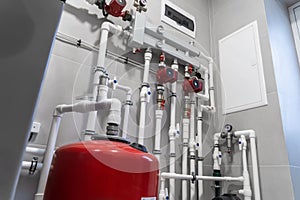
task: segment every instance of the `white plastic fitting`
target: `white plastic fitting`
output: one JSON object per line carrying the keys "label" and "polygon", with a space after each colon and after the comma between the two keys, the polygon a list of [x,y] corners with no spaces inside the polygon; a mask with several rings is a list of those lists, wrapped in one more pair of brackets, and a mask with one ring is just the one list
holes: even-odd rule
{"label": "white plastic fitting", "polygon": [[118,82],[115,76],[113,79],[114,80],[109,80],[109,86],[114,90],[118,89],[117,88]]}

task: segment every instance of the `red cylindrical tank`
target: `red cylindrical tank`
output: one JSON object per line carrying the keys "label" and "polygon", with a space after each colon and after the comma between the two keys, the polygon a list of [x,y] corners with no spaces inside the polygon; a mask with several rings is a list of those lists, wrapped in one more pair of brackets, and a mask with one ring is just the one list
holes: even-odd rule
{"label": "red cylindrical tank", "polygon": [[67,145],[60,148],[55,152],[45,191],[44,200],[130,200],[157,199],[158,187],[159,165],[155,156],[144,152],[125,143],[115,141],[103,140],[94,140]]}

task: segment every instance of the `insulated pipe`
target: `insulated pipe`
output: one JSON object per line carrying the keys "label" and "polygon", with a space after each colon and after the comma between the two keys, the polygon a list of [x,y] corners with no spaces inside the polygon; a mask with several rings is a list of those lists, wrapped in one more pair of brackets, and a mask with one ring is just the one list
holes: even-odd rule
{"label": "insulated pipe", "polygon": [[[177,85],[176,81],[171,84],[171,91],[172,95],[171,96],[170,115],[170,124],[169,131],[170,151],[169,170],[170,173],[175,173],[176,149],[175,145],[176,140],[175,142],[177,132],[176,127],[176,102],[177,96],[176,98]],[[169,182],[169,196],[171,200],[175,200],[176,199],[175,192],[175,181],[174,179],[170,179]],[[171,66],[172,70],[173,69],[176,71],[178,71],[178,65],[177,60],[176,58]]]}
{"label": "insulated pipe", "polygon": [[[190,96],[191,101],[190,102],[191,106],[190,121],[190,129],[189,146],[190,164],[190,174],[196,174],[196,172],[195,165],[196,167],[195,158],[196,160],[195,147],[196,143],[195,142],[195,93],[191,93]],[[192,182],[190,182],[190,198],[191,200],[195,200],[196,198],[196,184]]]}
{"label": "insulated pipe", "polygon": [[[99,97],[98,93],[99,77],[105,74],[105,59],[107,47],[108,38],[108,34],[110,33],[115,34],[119,34],[123,31],[121,26],[115,25],[109,22],[103,22],[100,29],[101,33],[100,40],[99,50],[97,62],[97,66],[95,70],[93,81],[93,86],[92,101],[99,101],[101,100],[96,98]],[[88,116],[87,125],[86,129],[88,132],[95,133],[95,129],[97,116],[97,111],[92,111],[94,112],[90,112]],[[107,97],[107,92],[106,95]]]}
{"label": "insulated pipe", "polygon": [[26,153],[31,153],[37,155],[44,155],[45,151],[45,149],[33,147],[26,147]]}
{"label": "insulated pipe", "polygon": [[244,177],[240,176],[241,177],[223,177],[205,176],[200,176],[186,175],[182,174],[170,173],[163,172],[162,174],[161,172],[161,177],[165,179],[171,179],[188,180],[200,180],[217,181],[223,181],[238,182],[242,182],[244,181]]}
{"label": "insulated pipe", "polygon": [[54,112],[51,126],[47,145],[44,158],[43,165],[39,182],[37,193],[35,196],[35,199],[38,200],[42,197],[44,192],[49,172],[55,147],[61,119],[64,113],[71,112],[85,113],[100,110],[110,110],[108,117],[108,123],[120,124],[121,104],[118,99],[108,99],[100,102],[96,102],[84,101],[71,105],[59,105],[55,108]]}
{"label": "insulated pipe", "polygon": [[150,62],[152,58],[152,52],[150,48],[148,48],[145,53],[144,55],[145,63],[144,74],[142,88],[141,86],[140,99],[141,104],[140,107],[140,119],[139,123],[138,142],[139,144],[144,145],[145,130],[146,110],[147,104],[150,100],[150,93],[151,95],[150,89],[148,83],[149,72],[150,66]]}
{"label": "insulated pipe", "polygon": [[[202,120],[203,122],[202,111],[203,111],[200,99],[198,97],[197,112],[197,141],[196,141],[198,149],[198,156],[197,154],[198,160],[198,176],[202,176],[203,174],[203,145],[202,138]],[[203,189],[204,189],[203,185],[203,181],[198,181],[198,200],[201,200],[203,195]]]}
{"label": "insulated pipe", "polygon": [[250,138],[250,147],[252,162],[253,184],[254,192],[254,199],[257,200],[261,200],[260,191],[260,186],[258,168],[257,152],[256,145],[256,135],[254,130],[245,130],[243,131],[238,131],[234,132],[234,136],[239,137],[242,135],[243,135]]}

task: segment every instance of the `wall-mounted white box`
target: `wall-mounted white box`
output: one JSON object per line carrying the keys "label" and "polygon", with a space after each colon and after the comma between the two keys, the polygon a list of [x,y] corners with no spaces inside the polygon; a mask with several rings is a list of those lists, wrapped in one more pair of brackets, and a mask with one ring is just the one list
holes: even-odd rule
{"label": "wall-mounted white box", "polygon": [[180,7],[168,0],[161,0],[161,21],[175,28],[185,34],[193,38],[197,37],[196,36],[196,23],[195,16],[192,15],[188,12],[184,10]]}
{"label": "wall-mounted white box", "polygon": [[267,97],[264,77],[263,70],[263,66],[260,46],[257,21],[256,21],[221,39],[219,42],[220,70],[222,85],[222,96],[223,114],[226,114],[262,106],[267,105]]}

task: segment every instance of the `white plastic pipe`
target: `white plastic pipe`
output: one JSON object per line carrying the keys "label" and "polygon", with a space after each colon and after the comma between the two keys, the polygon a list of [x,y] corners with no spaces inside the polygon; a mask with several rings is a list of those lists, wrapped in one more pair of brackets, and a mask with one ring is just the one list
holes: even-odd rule
{"label": "white plastic pipe", "polygon": [[[203,174],[203,160],[199,160],[202,159],[203,157],[203,153],[202,136],[202,120],[203,122],[202,115],[202,111],[203,111],[200,99],[198,97],[197,112],[197,139],[196,141],[198,149],[198,176],[202,176]],[[204,189],[203,185],[203,181],[198,181],[198,200],[202,200],[203,198],[203,189]]]}
{"label": "white plastic pipe", "polygon": [[62,116],[62,115],[55,110],[52,121],[49,137],[48,141],[44,158],[43,167],[41,171],[37,192],[35,196],[36,200],[40,199],[40,198],[44,193],[45,188],[49,172],[52,160],[52,158],[55,147],[57,137]]}
{"label": "white plastic pipe", "polygon": [[155,129],[155,134],[154,149],[153,153],[154,153],[160,163],[161,146],[161,125],[162,125],[161,123],[163,115],[163,110],[156,110],[155,115],[156,120]]}
{"label": "white plastic pipe", "polygon": [[165,186],[165,180],[162,176],[160,179],[160,189],[159,196],[159,200],[165,200],[166,199]]}
{"label": "white plastic pipe", "polygon": [[[32,162],[30,161],[22,161],[22,169],[29,170],[32,164]],[[43,164],[41,163],[37,163],[36,171],[37,170],[41,170],[43,166]]]}
{"label": "white plastic pipe", "polygon": [[218,148],[219,142],[219,138],[220,140],[221,133],[215,133],[214,136],[214,149],[212,157],[213,155],[213,169],[216,170],[220,170],[221,161],[220,152],[221,154],[219,147]]}
{"label": "white plastic pipe", "polygon": [[100,102],[96,102],[84,101],[74,104],[68,105],[58,105],[55,109],[53,116],[50,132],[46,149],[40,178],[37,192],[36,199],[40,199],[44,192],[49,172],[56,143],[58,133],[61,120],[63,113],[72,112],[84,113],[89,112],[101,110],[109,110],[108,123],[120,124],[121,102],[117,99],[107,99]]}
{"label": "white plastic pipe", "polygon": [[[183,118],[183,144],[182,161],[182,174],[187,174],[188,172],[188,155],[189,131],[189,126],[190,120],[187,118]],[[183,180],[182,183],[182,200],[187,200],[188,198],[188,184],[187,180]]]}
{"label": "white plastic pipe", "polygon": [[[124,107],[123,128],[122,126],[122,137],[126,139],[127,138],[128,128],[128,122],[130,111],[130,109],[132,101],[132,90],[131,88],[127,86],[121,85],[117,83],[115,86],[116,89],[121,90],[126,92],[126,101]],[[112,83],[110,86],[113,87]]]}
{"label": "white plastic pipe", "polygon": [[243,131],[238,131],[234,132],[234,135],[237,137],[241,137],[239,136],[243,135],[250,138],[250,147],[252,162],[253,184],[254,192],[254,199],[257,200],[261,200],[260,191],[260,186],[258,168],[257,152],[256,145],[256,135],[254,130],[245,130]]}
{"label": "white plastic pipe", "polygon": [[209,87],[210,101],[210,106],[213,111],[215,111],[215,101],[214,86],[214,79],[213,66],[213,62],[212,58],[209,62],[209,85],[210,89]]}
{"label": "white plastic pipe", "polygon": [[243,182],[243,189],[238,192],[243,195],[244,195],[244,200],[251,200],[252,194],[250,183],[250,179],[248,170],[247,159],[247,142],[244,135],[242,135],[241,138],[242,154],[243,172],[244,181]]}
{"label": "white plastic pipe", "polygon": [[197,93],[197,95],[196,93],[197,97],[204,101],[208,101],[209,99],[209,74],[208,69],[205,68],[204,75],[204,87],[205,89],[204,94]]}
{"label": "white plastic pipe", "polygon": [[145,64],[144,72],[143,83],[140,94],[140,103],[141,101],[140,110],[140,119],[139,123],[138,142],[139,144],[144,145],[145,133],[145,128],[146,112],[147,104],[150,100],[150,95],[149,88],[144,84],[148,84],[149,71],[150,67],[150,62],[152,58],[152,53],[150,48],[148,48],[144,54]]}
{"label": "white plastic pipe", "polygon": [[[107,48],[108,36],[109,33],[115,34],[119,34],[123,31],[121,26],[115,25],[109,22],[103,22],[100,29],[101,33],[100,38],[100,43],[98,56],[97,63],[97,68],[94,74],[93,83],[93,94],[92,92],[93,101],[99,101],[102,99],[97,99],[97,97],[102,96],[98,94],[98,91],[99,79],[101,75],[104,75],[105,63],[106,52]],[[86,130],[93,132],[95,132],[95,129],[97,117],[97,111],[95,111],[89,113],[88,117]],[[105,89],[102,94],[103,96],[107,96],[107,90],[105,95]]]}
{"label": "white plastic pipe", "polygon": [[[194,173],[195,175],[196,173],[195,165],[196,166],[195,160],[196,156],[195,151],[195,144],[196,146],[195,139],[195,99],[195,93],[191,93],[190,96],[191,101],[190,102],[191,106],[190,127],[189,148],[190,158],[190,174]],[[196,184],[191,182],[190,183],[190,198],[191,200],[195,200],[196,198]]]}
{"label": "white plastic pipe", "polygon": [[[176,157],[176,146],[175,148],[177,130],[176,129],[176,102],[177,96],[176,98],[177,85],[176,80],[175,82],[171,84],[171,93],[172,91],[170,110],[170,124],[169,131],[170,151],[169,168],[169,172],[171,173],[175,173],[176,169],[175,167]],[[174,179],[170,179],[169,182],[169,196],[170,200],[174,200],[176,199],[175,192],[175,181]],[[178,71],[178,64],[176,58],[171,66],[175,71]]]}
{"label": "white plastic pipe", "polygon": [[196,176],[180,174],[173,173],[169,173],[163,172],[162,174],[161,172],[161,177],[165,179],[171,179],[188,180],[194,180],[192,179],[199,180],[217,181],[226,181],[235,182],[235,181],[239,182],[243,182],[244,180],[244,178],[242,176],[238,177],[223,177],[205,176]]}
{"label": "white plastic pipe", "polygon": [[33,147],[26,147],[26,151],[27,153],[31,153],[37,155],[44,155],[45,151],[45,149]]}

